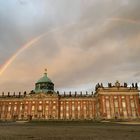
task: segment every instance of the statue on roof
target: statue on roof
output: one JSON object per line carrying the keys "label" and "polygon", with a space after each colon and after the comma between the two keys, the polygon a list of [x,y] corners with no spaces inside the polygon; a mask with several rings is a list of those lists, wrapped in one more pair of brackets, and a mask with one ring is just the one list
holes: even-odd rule
{"label": "statue on roof", "polygon": [[108,86],[109,88],[113,86],[112,85],[111,83],[108,83]]}
{"label": "statue on roof", "polygon": [[135,83],[135,88],[138,89],[138,85],[139,84]]}
{"label": "statue on roof", "polygon": [[124,83],[124,87],[127,87],[127,83]]}
{"label": "statue on roof", "polygon": [[120,87],[120,84],[118,80],[117,80],[115,84],[116,87]]}

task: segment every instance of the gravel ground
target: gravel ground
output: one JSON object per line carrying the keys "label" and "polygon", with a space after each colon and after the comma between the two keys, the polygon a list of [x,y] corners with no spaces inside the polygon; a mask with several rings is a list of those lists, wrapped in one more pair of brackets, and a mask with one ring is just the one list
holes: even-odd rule
{"label": "gravel ground", "polygon": [[41,122],[43,123],[23,123],[25,124],[19,123],[0,123],[0,140],[140,140],[140,125],[138,125],[132,124],[134,125],[127,124],[123,124],[103,123],[76,123],[78,122],[69,123],[65,122],[65,123],[58,122],[60,123],[47,123]]}

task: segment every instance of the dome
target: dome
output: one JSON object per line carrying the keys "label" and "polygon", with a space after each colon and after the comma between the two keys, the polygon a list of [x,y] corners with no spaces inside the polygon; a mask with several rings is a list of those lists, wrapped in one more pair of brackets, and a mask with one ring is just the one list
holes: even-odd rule
{"label": "dome", "polygon": [[52,83],[52,81],[48,78],[47,73],[44,73],[44,76],[37,81],[37,83],[45,83],[49,82]]}
{"label": "dome", "polygon": [[44,76],[37,81],[35,85],[35,91],[34,89],[35,93],[43,93],[54,92],[54,85],[52,81],[48,78],[47,73],[45,70]]}

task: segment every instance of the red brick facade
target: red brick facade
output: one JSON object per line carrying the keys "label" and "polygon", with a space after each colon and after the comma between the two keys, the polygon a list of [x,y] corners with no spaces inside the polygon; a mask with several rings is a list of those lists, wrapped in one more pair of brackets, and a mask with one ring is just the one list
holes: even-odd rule
{"label": "red brick facade", "polygon": [[140,108],[139,95],[139,91],[137,86],[135,87],[120,86],[114,85],[116,86],[106,87],[101,86],[97,88],[95,93],[98,110],[97,108],[97,117],[101,118],[102,119],[138,119],[140,116]]}
{"label": "red brick facade", "polygon": [[53,92],[55,93],[50,92],[46,93],[38,93],[25,95],[1,96],[0,99],[0,120],[38,120],[42,119],[47,120],[83,120],[106,119],[139,119],[140,115],[140,114],[139,92],[137,87],[131,87],[133,88],[122,86],[116,86],[103,87],[103,85],[98,85],[96,88],[95,94],[88,94],[84,95],[80,94],[71,95],[59,95],[59,93]]}
{"label": "red brick facade", "polygon": [[61,96],[55,93],[54,94],[50,93],[51,94],[38,93],[40,94],[29,95],[25,97],[16,98],[12,97],[2,97],[0,100],[0,119],[3,120],[15,120],[38,119],[63,119],[71,120],[78,119],[94,119],[96,114],[95,113],[95,98],[91,96],[83,97],[78,96],[76,97],[65,96]]}

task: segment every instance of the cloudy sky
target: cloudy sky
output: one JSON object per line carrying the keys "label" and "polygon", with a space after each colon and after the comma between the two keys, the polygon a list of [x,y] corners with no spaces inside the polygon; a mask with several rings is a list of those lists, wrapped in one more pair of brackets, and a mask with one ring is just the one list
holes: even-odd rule
{"label": "cloudy sky", "polygon": [[29,91],[34,88],[34,84],[43,74],[46,67],[48,70],[48,75],[55,84],[56,89],[63,90],[92,90],[97,82],[107,83],[108,82],[113,82],[117,80],[130,83],[140,81],[140,4],[140,0],[0,0],[0,92],[5,91],[22,91],[26,90]]}

